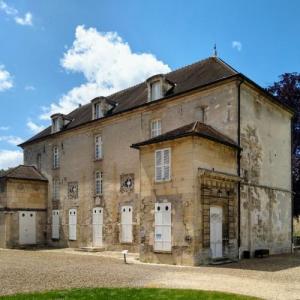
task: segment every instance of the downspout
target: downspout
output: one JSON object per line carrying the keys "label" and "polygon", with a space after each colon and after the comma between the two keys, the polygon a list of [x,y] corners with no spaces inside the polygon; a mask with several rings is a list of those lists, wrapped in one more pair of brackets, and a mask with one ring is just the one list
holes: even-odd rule
{"label": "downspout", "polygon": [[[241,80],[238,84],[238,126],[237,130],[238,146],[241,147],[241,86],[243,82],[243,80]],[[239,259],[240,257],[240,256],[241,236],[240,234],[241,230],[241,222],[240,218],[241,214],[241,199],[240,194],[241,184],[239,180],[238,182],[238,189],[237,193],[238,197],[238,247]],[[240,178],[241,172],[241,150],[239,147],[237,158],[237,174]]]}

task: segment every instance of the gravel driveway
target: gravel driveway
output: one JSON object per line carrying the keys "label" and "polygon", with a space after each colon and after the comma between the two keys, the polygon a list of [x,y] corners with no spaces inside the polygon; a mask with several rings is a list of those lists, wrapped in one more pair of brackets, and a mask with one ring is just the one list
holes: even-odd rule
{"label": "gravel driveway", "polygon": [[189,288],[209,290],[216,290],[250,295],[270,299],[300,299],[300,255],[294,255],[276,256],[264,259],[245,260],[241,262],[217,267],[187,267],[147,264],[140,263],[131,257],[128,265],[124,264],[119,253],[104,252],[100,253],[84,253],[66,249],[54,250],[24,251],[20,250],[0,250],[0,294],[9,294],[13,293],[77,287],[123,286],[144,287],[164,287]]}

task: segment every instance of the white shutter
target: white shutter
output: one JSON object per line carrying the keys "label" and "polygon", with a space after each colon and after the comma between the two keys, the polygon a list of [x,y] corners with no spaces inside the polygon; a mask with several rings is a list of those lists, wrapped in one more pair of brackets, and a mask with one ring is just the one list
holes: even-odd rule
{"label": "white shutter", "polygon": [[167,149],[156,150],[155,153],[155,180],[158,181],[164,181],[170,180],[171,169],[171,165],[170,148],[165,148]]}
{"label": "white shutter", "polygon": [[163,152],[163,179],[165,180],[169,180],[170,178],[170,149],[164,149]]}
{"label": "white shutter", "polygon": [[121,209],[121,241],[125,243],[132,243],[133,239],[132,232],[132,206],[123,206]]}
{"label": "white shutter", "polygon": [[69,240],[76,240],[77,238],[76,234],[77,220],[77,210],[75,209],[70,209],[69,212]]}
{"label": "white shutter", "polygon": [[163,179],[163,175],[162,171],[163,173],[162,164],[162,151],[160,150],[156,150],[155,155],[155,175],[156,181],[160,181]]}
{"label": "white shutter", "polygon": [[156,203],[155,206],[155,231],[154,250],[157,251],[171,251],[172,246],[171,233],[171,203]]}
{"label": "white shutter", "polygon": [[102,247],[103,243],[103,208],[99,207],[95,207],[94,209],[93,207],[93,215],[92,219],[93,225],[93,246],[96,247]]}
{"label": "white shutter", "polygon": [[52,210],[52,239],[59,239],[59,232],[60,228],[59,223],[59,210]]}

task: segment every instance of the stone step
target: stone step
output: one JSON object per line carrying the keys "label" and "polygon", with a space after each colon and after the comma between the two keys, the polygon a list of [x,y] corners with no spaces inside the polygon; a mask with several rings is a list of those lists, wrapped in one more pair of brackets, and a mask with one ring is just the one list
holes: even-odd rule
{"label": "stone step", "polygon": [[223,258],[219,258],[213,259],[212,260],[210,263],[210,265],[219,265],[233,263],[234,261],[228,258],[224,257]]}
{"label": "stone step", "polygon": [[104,248],[90,247],[82,247],[74,249],[77,251],[88,252],[102,252],[106,250]]}

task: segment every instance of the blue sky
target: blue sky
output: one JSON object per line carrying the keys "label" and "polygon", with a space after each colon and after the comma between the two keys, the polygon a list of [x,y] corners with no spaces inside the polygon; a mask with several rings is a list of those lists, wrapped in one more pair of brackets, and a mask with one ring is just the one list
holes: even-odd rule
{"label": "blue sky", "polygon": [[81,103],[86,103],[96,95],[105,95],[142,81],[151,75],[168,71],[195,62],[211,55],[214,43],[216,42],[219,56],[234,67],[264,87],[275,81],[279,75],[285,72],[300,72],[300,1],[295,0],[283,1],[220,1],[175,1],[91,1],[70,1],[66,0],[22,1],[0,0],[0,169],[12,166],[22,161],[22,155],[16,144],[28,138],[49,124],[49,114],[59,111],[66,113]]}

